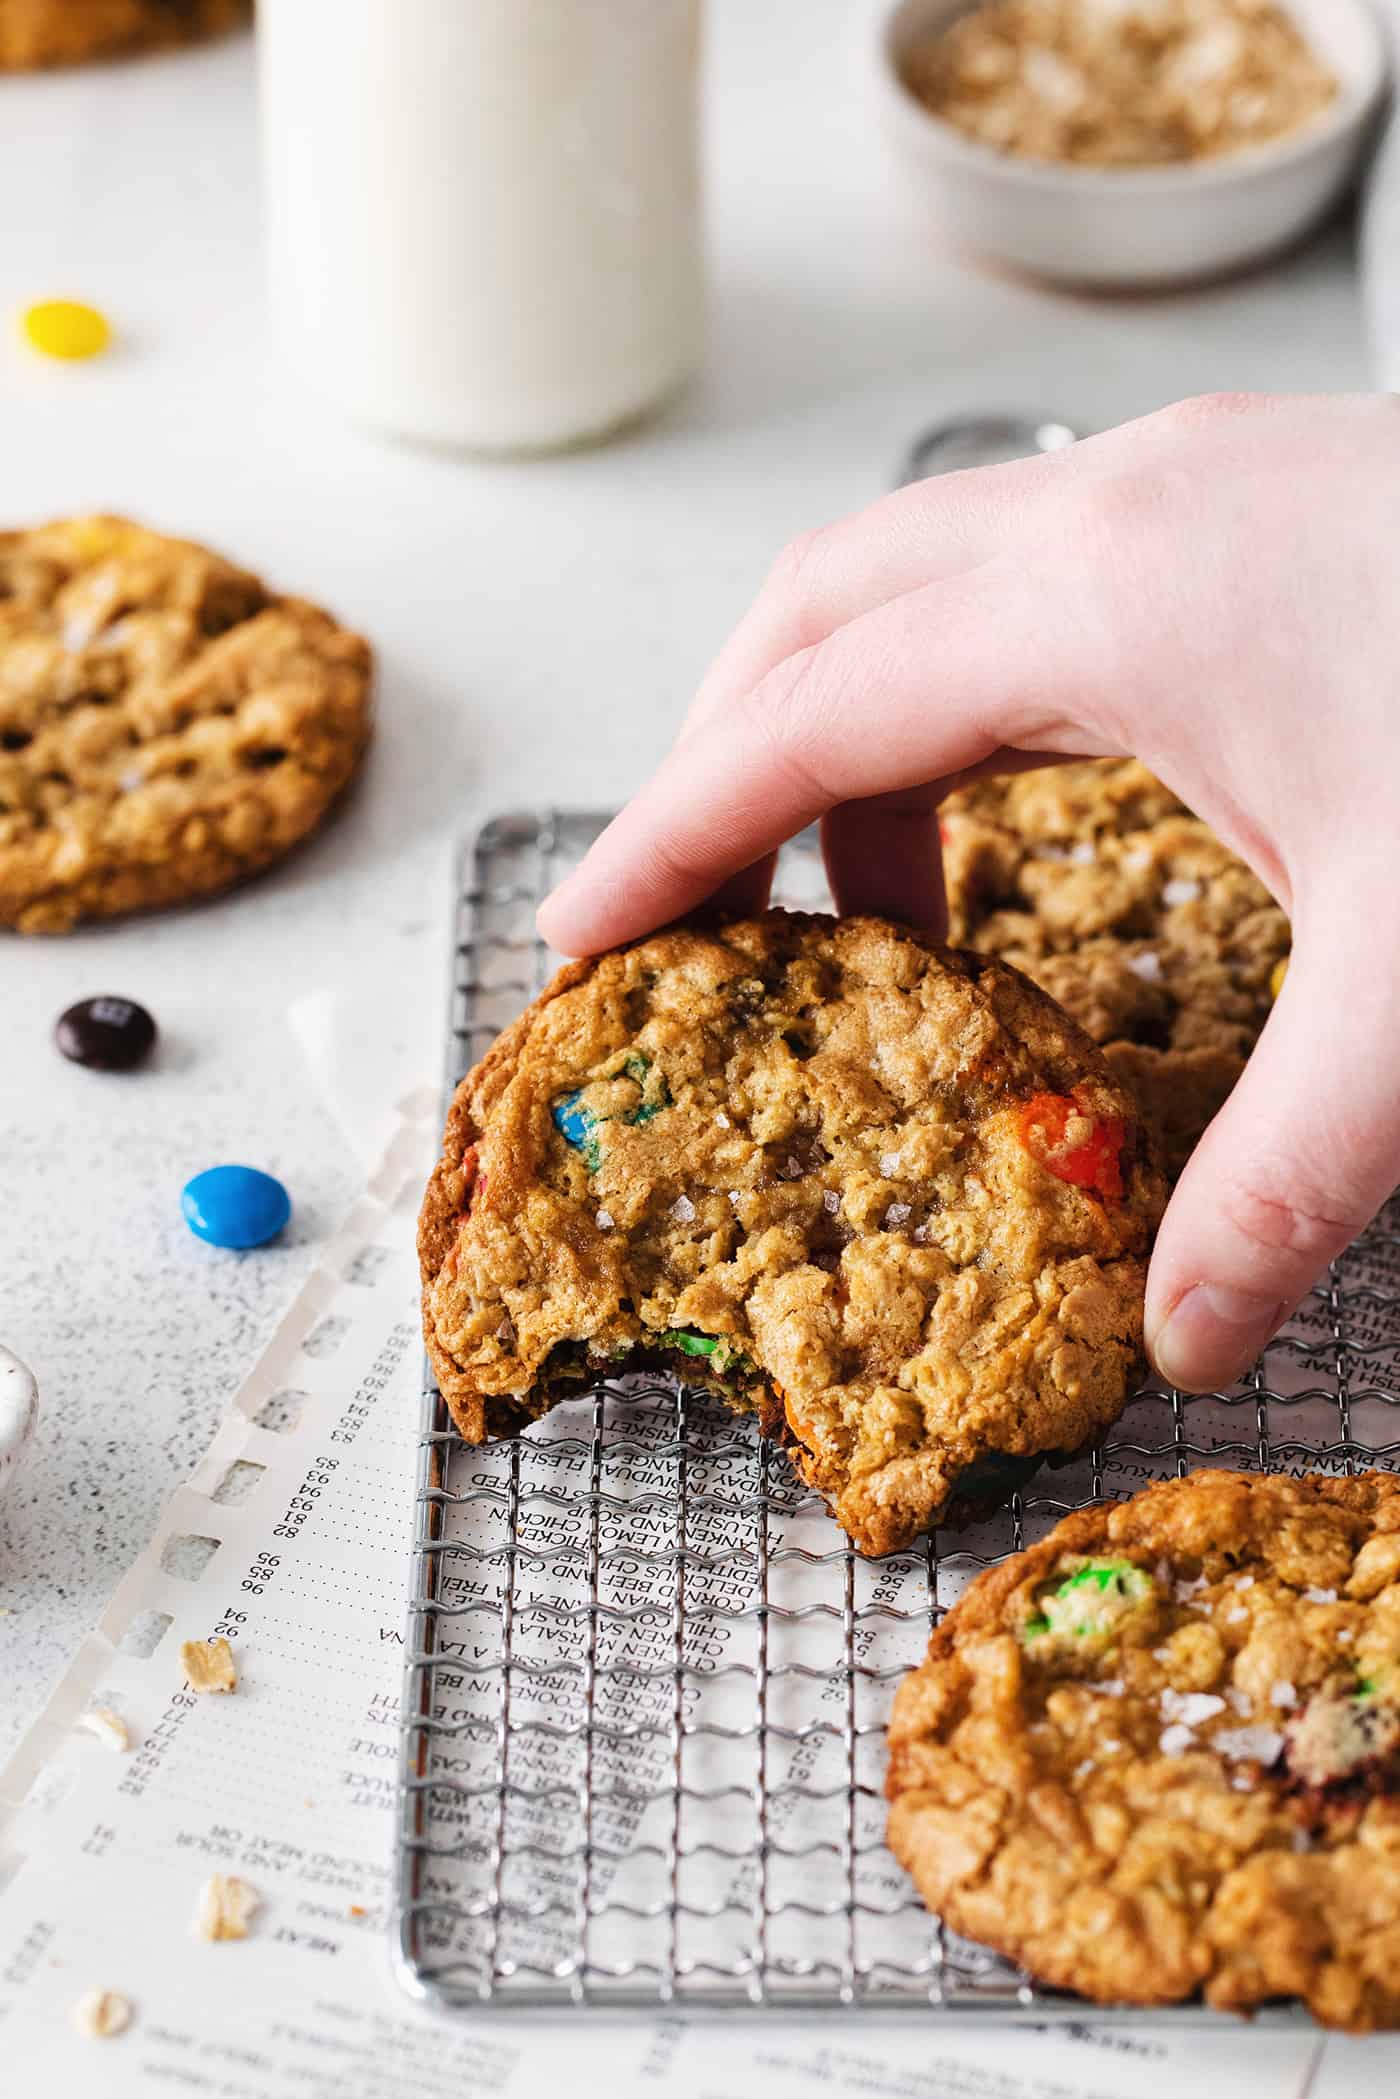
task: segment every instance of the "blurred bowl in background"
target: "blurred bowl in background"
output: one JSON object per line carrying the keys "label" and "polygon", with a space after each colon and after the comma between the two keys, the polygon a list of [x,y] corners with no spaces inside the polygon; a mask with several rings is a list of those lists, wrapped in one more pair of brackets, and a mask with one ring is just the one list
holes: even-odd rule
{"label": "blurred bowl in background", "polygon": [[1272,141],[1200,161],[1123,167],[1088,166],[1021,157],[983,145],[927,109],[904,82],[903,62],[910,51],[973,10],[978,0],[875,0],[869,30],[875,89],[886,131],[904,172],[942,228],[957,244],[1019,271],[1089,289],[1162,287],[1226,274],[1291,245],[1320,220],[1345,192],[1368,144],[1389,72],[1384,37],[1366,0],[1278,0],[1340,84],[1337,99],[1314,121]]}

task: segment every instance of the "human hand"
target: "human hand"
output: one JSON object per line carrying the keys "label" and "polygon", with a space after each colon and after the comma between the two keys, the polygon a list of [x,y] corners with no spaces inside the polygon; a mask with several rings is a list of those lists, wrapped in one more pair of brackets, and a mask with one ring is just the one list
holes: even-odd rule
{"label": "human hand", "polygon": [[1293,919],[1294,952],[1285,987],[1243,1078],[1196,1150],[1169,1204],[1149,1275],[1145,1332],[1157,1368],[1185,1389],[1212,1389],[1239,1374],[1400,1179],[1400,398],[1221,397],[1190,401],[1054,455],[916,484],[792,545],[707,677],[669,758],[540,911],[542,935],[563,952],[597,952],[710,901],[745,912],[765,905],[776,847],[817,818],[837,908],[880,913],[943,929],[937,802],[973,774],[1069,755],[1138,755],[1248,863]]}

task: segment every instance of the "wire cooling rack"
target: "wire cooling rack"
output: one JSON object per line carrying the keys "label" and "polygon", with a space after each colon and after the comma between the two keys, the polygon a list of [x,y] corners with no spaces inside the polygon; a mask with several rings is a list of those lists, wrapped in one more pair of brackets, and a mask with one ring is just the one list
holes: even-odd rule
{"label": "wire cooling rack", "polygon": [[[931,1628],[979,1569],[1040,1536],[1069,1509],[1210,1463],[1264,1470],[1347,1472],[1400,1457],[1400,1207],[1389,1206],[1240,1387],[1199,1399],[1146,1387],[1090,1457],[1041,1474],[994,1519],[876,1563],[859,1559],[772,1448],[710,1398],[655,1378],[610,1381],[567,1403],[515,1441],[474,1450],[461,1444],[431,1383],[424,1396],[403,1720],[396,1923],[400,1975],[415,1995],[471,2010],[918,2010],[1040,2020],[1085,2017],[1083,2002],[1036,1988],[1007,1962],[957,1938],[929,1917],[883,1844],[884,1726],[896,1681],[922,1654]],[[550,976],[555,960],[533,934],[536,903],[588,846],[606,819],[582,813],[518,813],[491,822],[462,862],[447,1078],[453,1084]],[[809,835],[785,850],[778,891],[798,907],[825,901],[819,856]]]}

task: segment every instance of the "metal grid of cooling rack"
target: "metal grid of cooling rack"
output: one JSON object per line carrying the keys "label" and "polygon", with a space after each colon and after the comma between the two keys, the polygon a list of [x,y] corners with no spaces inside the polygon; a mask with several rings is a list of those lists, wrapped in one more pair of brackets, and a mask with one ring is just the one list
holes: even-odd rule
{"label": "metal grid of cooling rack", "polygon": [[[882,1843],[883,1732],[894,1683],[922,1654],[930,1629],[980,1568],[1041,1535],[1070,1508],[1211,1462],[1261,1469],[1336,1470],[1400,1463],[1400,1208],[1393,1202],[1239,1388],[1198,1400],[1148,1386],[1090,1456],[1042,1475],[991,1520],[878,1563],[859,1559],[773,1449],[707,1397],[655,1378],[610,1381],[561,1407],[518,1440],[477,1450],[462,1446],[431,1384],[424,1395],[403,1719],[395,1930],[400,1977],[415,1995],[471,2011],[917,2011],[1041,2020],[1085,2016],[1082,2002],[1038,1989],[1002,1960],[955,1937],[927,1915]],[[517,813],[491,822],[461,864],[447,1079],[452,1084],[550,975],[554,960],[533,935],[534,906],[603,826],[592,814]],[[778,893],[800,907],[825,901],[816,841],[806,836],[784,852]]]}

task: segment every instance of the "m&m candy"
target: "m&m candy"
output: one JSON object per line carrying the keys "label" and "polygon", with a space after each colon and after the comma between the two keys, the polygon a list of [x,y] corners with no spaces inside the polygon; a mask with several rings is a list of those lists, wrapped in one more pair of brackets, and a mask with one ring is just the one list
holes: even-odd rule
{"label": "m&m candy", "polygon": [[66,361],[82,360],[99,354],[107,348],[111,338],[111,327],[102,312],[81,302],[58,299],[38,302],[29,306],[21,316],[21,329],[29,346],[44,355]]}
{"label": "m&m candy", "polygon": [[151,1014],[136,1002],[114,995],[103,995],[78,1002],[63,1013],[55,1025],[55,1041],[62,1054],[71,1061],[99,1071],[127,1071],[148,1057],[157,1039],[157,1026]]}
{"label": "m&m candy", "polygon": [[228,1164],[206,1169],[187,1182],[181,1197],[182,1210],[191,1231],[206,1242],[224,1248],[243,1249],[262,1245],[282,1231],[292,1214],[290,1200],[283,1184],[272,1176],[247,1166]]}

